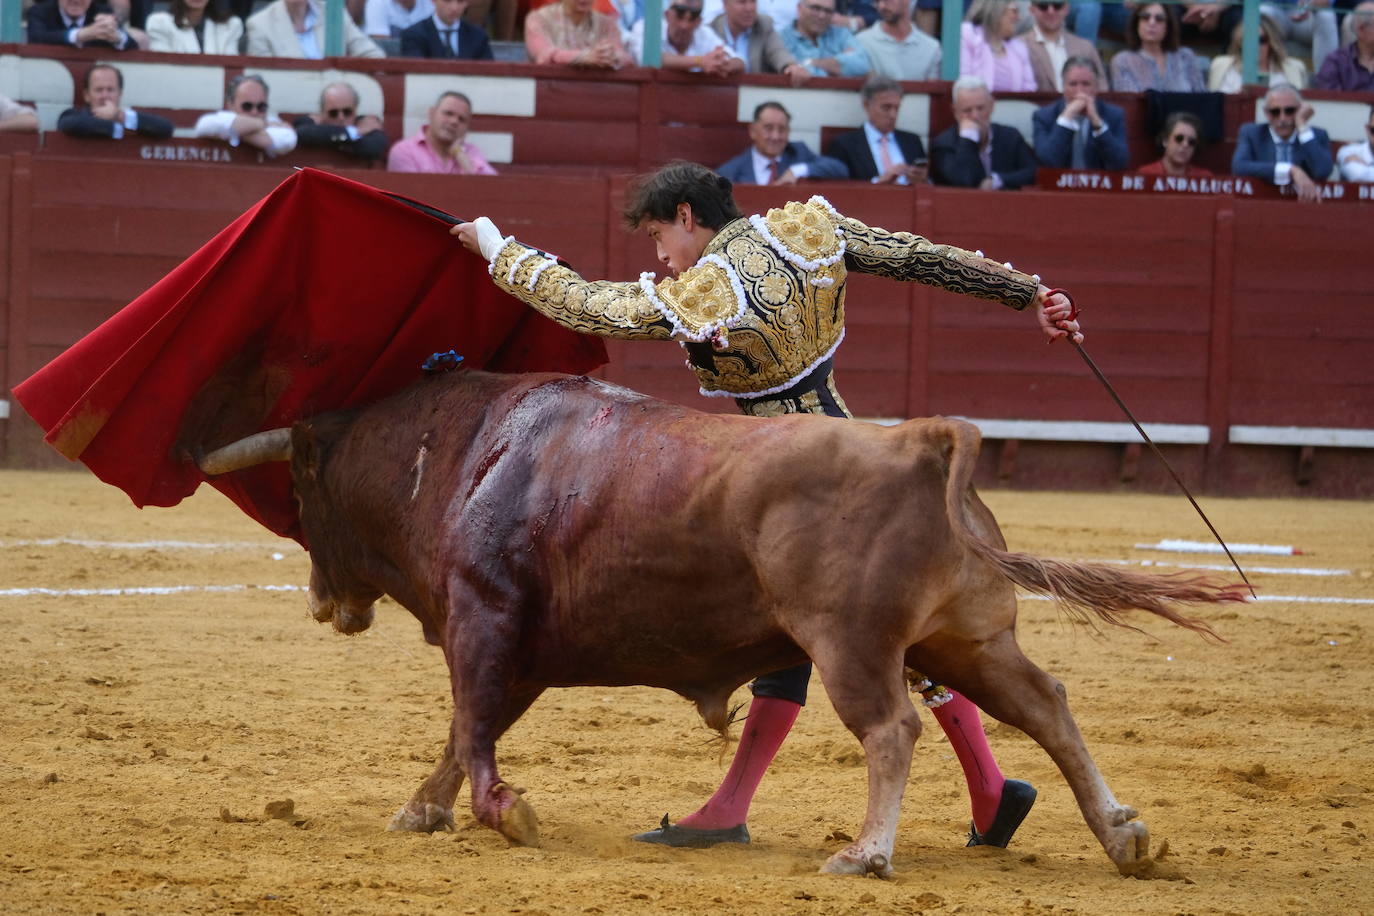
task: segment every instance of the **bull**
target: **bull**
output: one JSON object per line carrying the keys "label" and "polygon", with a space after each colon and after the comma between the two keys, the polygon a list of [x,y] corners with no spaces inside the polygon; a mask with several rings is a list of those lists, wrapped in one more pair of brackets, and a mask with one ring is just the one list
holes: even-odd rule
{"label": "bull", "polygon": [[1236,588],[1185,575],[1152,575],[1009,552],[994,517],[970,485],[981,439],[975,426],[949,418],[915,419],[890,428],[808,415],[766,419],[702,413],[583,377],[471,372],[435,376],[368,408],[323,415],[219,449],[200,461],[207,473],[221,473],[269,460],[288,460],[312,563],[308,600],[314,618],[349,634],[369,627],[377,598],[387,594],[419,618],[426,640],[442,649],[450,671],[454,712],[449,738],[435,770],[391,821],[391,829],[429,831],[452,825],[454,800],[466,777],[475,819],[518,845],[539,843],[534,808],[496,771],[495,742],[549,687],[645,685],[669,689],[692,701],[710,729],[727,730],[729,695],[754,676],[812,659],[841,722],[859,739],[867,758],[870,797],[859,837],[824,863],[821,872],[889,875],[900,805],[921,723],[904,682],[907,666],[964,693],[991,715],[1025,732],[1047,751],[1068,781],[1089,827],[1122,874],[1149,868],[1149,833],[1134,809],[1116,801],[1085,746],[1059,683],[1028,660],[1015,642],[1015,585],[1054,597],[1079,620],[1126,625],[1120,614],[1135,608],[1212,637],[1206,623],[1183,616],[1168,603],[1244,600]]}

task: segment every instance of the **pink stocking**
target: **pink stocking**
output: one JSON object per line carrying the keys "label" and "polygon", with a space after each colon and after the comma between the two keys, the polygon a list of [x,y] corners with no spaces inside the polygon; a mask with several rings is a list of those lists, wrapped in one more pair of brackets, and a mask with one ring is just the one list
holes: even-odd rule
{"label": "pink stocking", "polygon": [[933,713],[956,753],[967,781],[975,827],[980,833],[989,829],[996,814],[1005,780],[987,742],[982,726],[978,708],[963,695],[950,690],[953,700],[932,709]]}
{"label": "pink stocking", "polygon": [[801,709],[797,703],[772,697],[761,696],[753,698],[732,764],[723,782],[711,798],[696,812],[678,821],[679,826],[701,829],[725,829],[745,823],[752,799],[767,769],[789,732]]}

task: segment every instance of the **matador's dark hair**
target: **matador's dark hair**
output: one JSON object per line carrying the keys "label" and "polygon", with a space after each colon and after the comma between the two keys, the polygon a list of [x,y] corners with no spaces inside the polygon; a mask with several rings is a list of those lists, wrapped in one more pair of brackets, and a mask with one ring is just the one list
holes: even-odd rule
{"label": "matador's dark hair", "polygon": [[696,163],[678,160],[669,163],[655,172],[642,176],[632,185],[622,214],[627,228],[636,229],[646,220],[670,222],[675,218],[678,205],[683,202],[691,206],[696,222],[708,228],[718,230],[741,216],[732,194],[732,185],[729,180]]}

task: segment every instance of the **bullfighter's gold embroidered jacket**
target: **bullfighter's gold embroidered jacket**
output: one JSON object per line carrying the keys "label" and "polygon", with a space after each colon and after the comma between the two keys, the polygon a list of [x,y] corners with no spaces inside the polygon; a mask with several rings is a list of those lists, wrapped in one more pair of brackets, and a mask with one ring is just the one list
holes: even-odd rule
{"label": "bullfighter's gold embroidered jacket", "polygon": [[818,196],[727,224],[711,239],[698,263],[675,278],[656,280],[653,273],[643,273],[637,282],[589,281],[538,251],[508,238],[490,265],[492,276],[500,287],[566,327],[586,333],[628,339],[677,339],[687,346],[704,395],[746,399],[766,397],[790,389],[833,355],[844,336],[845,279],[849,270],[926,284],[1023,309],[1033,302],[1039,279],[960,248],[936,244],[908,232],[890,232],[841,215]]}

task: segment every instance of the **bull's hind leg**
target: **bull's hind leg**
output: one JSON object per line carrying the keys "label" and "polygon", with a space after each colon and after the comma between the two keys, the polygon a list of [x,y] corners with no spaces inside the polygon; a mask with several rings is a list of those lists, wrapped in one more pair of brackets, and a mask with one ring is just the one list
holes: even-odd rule
{"label": "bull's hind leg", "polygon": [[1136,874],[1149,866],[1149,834],[1133,808],[1120,804],[1111,792],[1086,747],[1068,706],[1066,692],[1061,683],[1033,664],[1021,651],[1009,630],[980,646],[923,644],[919,649],[920,660],[930,672],[959,690],[992,716],[1025,732],[1049,754],[1068,781],[1088,825],[1122,874]]}
{"label": "bull's hind leg", "polygon": [[891,859],[904,789],[908,779],[914,743],[921,731],[921,721],[906,692],[901,656],[876,653],[867,645],[860,649],[853,647],[812,648],[811,654],[833,705],[843,723],[860,740],[866,756],[869,788],[867,812],[858,839],[829,858],[820,871],[833,874],[875,874],[882,878],[892,875]]}

